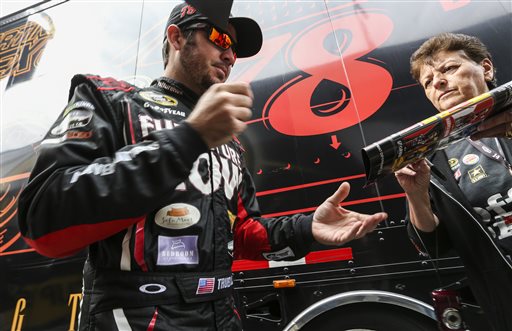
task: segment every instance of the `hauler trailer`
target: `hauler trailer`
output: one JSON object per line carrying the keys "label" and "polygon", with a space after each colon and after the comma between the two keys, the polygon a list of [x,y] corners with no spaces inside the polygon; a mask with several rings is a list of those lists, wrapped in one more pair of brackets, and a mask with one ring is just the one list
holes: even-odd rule
{"label": "hauler trailer", "polygon": [[[236,0],[232,10],[235,15],[252,17],[261,25],[264,36],[263,48],[257,56],[236,61],[230,80],[250,81],[255,95],[253,116],[241,140],[247,151],[248,164],[258,188],[258,197],[264,216],[279,216],[298,212],[311,213],[343,180],[351,183],[351,193],[342,206],[361,212],[387,211],[389,219],[367,236],[341,247],[316,246],[305,258],[293,262],[235,261],[233,267],[235,295],[245,330],[436,330],[438,319],[443,330],[486,330],[484,314],[469,301],[450,301],[451,290],[464,275],[464,268],[455,252],[442,258],[433,259],[420,255],[407,238],[404,220],[404,194],[392,176],[366,188],[361,151],[363,147],[435,113],[420,87],[409,75],[409,56],[428,37],[444,31],[467,33],[480,37],[492,50],[500,84],[512,80],[512,10],[510,1],[443,0],[423,1],[306,1],[296,0],[256,1]],[[90,73],[124,80],[139,85],[146,85],[164,70],[160,54],[163,29],[169,12],[177,1],[42,1],[0,19],[1,158],[0,187],[0,331],[76,330],[81,287],[81,273],[85,252],[65,259],[51,259],[40,256],[23,242],[17,226],[17,201],[20,191],[26,184],[38,144],[66,103],[70,79],[76,73]],[[450,285],[436,302],[437,316],[430,291]]]}

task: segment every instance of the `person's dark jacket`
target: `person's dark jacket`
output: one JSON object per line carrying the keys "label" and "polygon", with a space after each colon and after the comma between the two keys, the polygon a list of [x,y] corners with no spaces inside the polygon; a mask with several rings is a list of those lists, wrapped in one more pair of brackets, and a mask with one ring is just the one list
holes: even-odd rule
{"label": "person's dark jacket", "polygon": [[[455,181],[444,151],[438,151],[432,156],[431,161],[438,170],[444,174],[445,180],[432,173],[430,189],[430,195],[433,208],[440,221],[440,225],[434,232],[426,233],[413,228],[412,224],[408,222],[408,233],[416,247],[433,258],[441,257],[449,248],[454,248],[461,258],[466,270],[470,287],[478,303],[482,308],[495,331],[512,330],[512,265],[510,261],[478,220],[480,216],[473,209]],[[506,157],[510,160],[510,150],[505,148]],[[417,237],[419,233],[421,240]]]}

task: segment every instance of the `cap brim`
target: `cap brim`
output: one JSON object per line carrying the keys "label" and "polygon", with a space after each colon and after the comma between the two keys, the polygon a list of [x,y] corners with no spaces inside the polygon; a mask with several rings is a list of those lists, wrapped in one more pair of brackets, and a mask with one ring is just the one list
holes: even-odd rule
{"label": "cap brim", "polygon": [[245,17],[229,17],[229,23],[232,24],[236,31],[237,47],[237,58],[243,58],[252,56],[258,53],[261,48],[263,39],[261,30],[257,22],[249,18]]}

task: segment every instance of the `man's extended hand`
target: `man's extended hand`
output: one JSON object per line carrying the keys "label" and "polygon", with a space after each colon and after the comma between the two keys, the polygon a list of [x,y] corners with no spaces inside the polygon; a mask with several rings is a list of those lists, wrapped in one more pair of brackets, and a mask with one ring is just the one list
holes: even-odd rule
{"label": "man's extended hand", "polygon": [[312,229],[315,240],[321,244],[330,245],[339,245],[344,244],[354,239],[358,239],[370,232],[374,230],[378,223],[387,218],[387,213],[381,212],[372,215],[362,214],[347,210],[338,205],[348,196],[350,189],[350,185],[344,181],[333,195],[324,201],[317,209],[314,214]]}

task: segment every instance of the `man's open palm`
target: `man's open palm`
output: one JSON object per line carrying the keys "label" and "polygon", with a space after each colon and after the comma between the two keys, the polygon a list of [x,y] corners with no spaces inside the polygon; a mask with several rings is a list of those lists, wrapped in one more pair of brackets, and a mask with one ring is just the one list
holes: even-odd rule
{"label": "man's open palm", "polygon": [[374,230],[378,223],[387,218],[387,213],[381,212],[371,215],[359,213],[342,208],[338,205],[348,196],[350,189],[350,185],[344,181],[333,195],[324,201],[317,209],[314,214],[312,229],[314,238],[321,244],[330,245],[342,245],[354,239],[358,239],[370,232]]}

